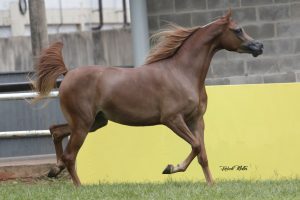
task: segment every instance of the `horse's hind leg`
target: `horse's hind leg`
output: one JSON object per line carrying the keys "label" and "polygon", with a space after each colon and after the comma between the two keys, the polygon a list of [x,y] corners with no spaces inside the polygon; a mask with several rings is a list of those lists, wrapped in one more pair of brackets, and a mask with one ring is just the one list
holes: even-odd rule
{"label": "horse's hind leg", "polygon": [[79,178],[76,171],[75,164],[77,155],[86,137],[89,130],[89,126],[83,125],[86,123],[82,123],[74,122],[75,126],[71,128],[71,133],[70,139],[64,152],[62,157],[62,161],[63,161],[72,179],[73,183],[77,186],[81,185]]}
{"label": "horse's hind leg", "polygon": [[53,177],[57,177],[60,173],[65,167],[65,166],[61,159],[63,152],[63,147],[62,142],[63,138],[64,138],[70,135],[71,131],[69,126],[67,125],[69,124],[62,124],[58,125],[52,125],[49,129],[53,139],[53,141],[55,148],[57,163],[53,168],[51,168],[48,174],[48,177],[52,178]]}
{"label": "horse's hind leg", "polygon": [[70,139],[64,152],[62,157],[62,161],[63,161],[70,174],[74,184],[78,186],[81,184],[75,168],[75,164],[77,155],[89,131],[93,131],[106,125],[107,124],[107,120],[104,116],[102,112],[98,113],[94,119],[89,116],[88,108],[86,108],[79,114],[74,115],[69,115],[70,117],[69,119],[72,125],[71,127],[70,125],[71,130],[71,134]]}
{"label": "horse's hind leg", "polygon": [[[67,125],[69,124],[62,124],[58,125],[54,125],[49,128],[52,136],[55,148],[56,153],[57,163],[53,168],[51,168],[48,174],[48,177],[52,178],[53,177],[57,177],[60,173],[61,171],[65,169],[65,166],[61,159],[61,158],[63,154],[63,147],[62,142],[63,138],[64,138],[70,135],[71,131],[69,126]],[[102,112],[98,112],[96,116],[94,122],[89,131],[93,132],[94,131],[106,125],[108,121]]]}
{"label": "horse's hind leg", "polygon": [[[53,139],[53,141],[55,148],[57,162],[56,166],[52,167],[48,173],[48,177],[52,178],[56,177],[65,169],[65,165],[62,161],[61,158],[63,154],[63,148],[62,141],[63,139],[71,134],[71,132],[70,128],[68,124],[60,124],[58,125],[54,125],[49,128]],[[108,120],[107,120],[102,112],[98,112],[96,116],[94,122],[89,131],[91,132],[95,131],[100,128],[105,126],[107,124]]]}

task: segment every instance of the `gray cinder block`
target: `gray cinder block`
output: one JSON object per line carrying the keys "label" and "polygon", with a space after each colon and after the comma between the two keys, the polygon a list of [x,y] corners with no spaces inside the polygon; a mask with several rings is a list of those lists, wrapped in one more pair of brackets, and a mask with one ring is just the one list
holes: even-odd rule
{"label": "gray cinder block", "polygon": [[160,15],[159,20],[159,24],[161,28],[167,24],[169,23],[167,22],[172,22],[179,25],[184,26],[190,27],[191,25],[191,14],[189,13],[182,13],[184,14],[167,15]]}
{"label": "gray cinder block", "polygon": [[241,0],[241,6],[253,6],[262,5],[269,4],[273,3],[273,0]]}
{"label": "gray cinder block", "polygon": [[226,9],[231,8],[238,7],[240,6],[240,2],[236,0],[210,0],[206,1],[208,2],[208,9],[217,9],[215,8],[222,9]]}
{"label": "gray cinder block", "polygon": [[206,4],[206,0],[175,0],[175,10],[176,12],[187,11],[198,10],[202,10],[206,9],[207,5]]}
{"label": "gray cinder block", "polygon": [[158,14],[165,14],[174,13],[174,0],[147,0],[147,10],[149,15]]}
{"label": "gray cinder block", "polygon": [[266,6],[260,7],[258,8],[259,14],[259,19],[262,20],[274,21],[275,20],[288,19],[290,16],[290,5],[274,5],[270,6]]}
{"label": "gray cinder block", "polygon": [[271,38],[275,36],[275,31],[274,24],[272,23],[265,23],[263,24],[253,24],[245,26],[243,26],[243,27],[247,34],[248,34],[253,38],[258,39],[262,39]]}
{"label": "gray cinder block", "polygon": [[221,77],[238,76],[243,75],[245,74],[244,65],[244,61],[240,60],[233,60],[235,61],[230,61],[214,62],[211,67],[212,67],[213,75],[215,77]]}
{"label": "gray cinder block", "polygon": [[289,72],[287,73],[277,74],[269,75],[265,75],[264,78],[264,83],[283,83],[294,82],[296,81],[296,77],[294,72]]}

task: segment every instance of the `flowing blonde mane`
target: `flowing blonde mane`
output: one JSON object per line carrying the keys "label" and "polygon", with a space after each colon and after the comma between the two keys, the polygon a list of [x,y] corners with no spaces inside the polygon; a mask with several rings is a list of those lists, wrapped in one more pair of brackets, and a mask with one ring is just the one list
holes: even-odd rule
{"label": "flowing blonde mane", "polygon": [[196,30],[200,27],[186,28],[173,24],[169,24],[167,28],[151,36],[151,43],[156,45],[150,50],[150,52],[148,56],[147,56],[145,64],[150,64],[170,57],[173,56],[182,45],[185,40]]}

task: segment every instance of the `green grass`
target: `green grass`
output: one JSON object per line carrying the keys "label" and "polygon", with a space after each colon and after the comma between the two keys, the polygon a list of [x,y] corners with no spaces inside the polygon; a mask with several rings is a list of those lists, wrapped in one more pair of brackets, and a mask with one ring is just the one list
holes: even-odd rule
{"label": "green grass", "polygon": [[30,200],[34,199],[42,200],[46,199],[57,200],[64,199],[79,200],[99,199],[103,200],[118,199],[126,199],[130,200],[137,199],[141,200],[148,199],[158,200],[163,199],[173,199],[184,200],[195,199],[216,200],[221,199],[236,200],[234,199],[243,200],[254,199],[265,200],[284,200],[295,199],[300,200],[300,179],[293,180],[269,181],[218,181],[213,187],[209,187],[201,182],[175,182],[171,181],[163,183],[127,184],[112,184],[102,183],[95,185],[83,186],[79,188],[75,188],[68,180],[57,180],[51,181],[47,180],[43,180],[27,183],[16,181],[4,182],[0,183],[0,199],[7,200],[15,199],[16,200]]}

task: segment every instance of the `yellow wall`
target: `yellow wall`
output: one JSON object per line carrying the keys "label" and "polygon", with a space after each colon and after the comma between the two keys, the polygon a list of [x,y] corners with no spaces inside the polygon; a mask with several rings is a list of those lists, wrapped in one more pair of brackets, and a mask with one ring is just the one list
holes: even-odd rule
{"label": "yellow wall", "polygon": [[[300,84],[294,83],[292,84],[272,84],[228,86],[213,86],[207,87],[208,97],[208,108],[205,118],[206,126],[205,139],[208,157],[214,179],[272,179],[300,177]],[[190,146],[166,128],[162,126],[148,127],[132,127],[124,126],[110,122],[108,126],[94,133],[89,134],[78,156],[77,167],[79,175],[83,183],[96,183],[100,181],[113,182],[132,182],[178,180],[205,180],[201,168],[196,158],[186,172],[172,175],[162,175],[161,173],[167,164],[178,164],[190,153]],[[236,165],[248,166],[246,171],[222,171],[220,166],[233,166]]]}

